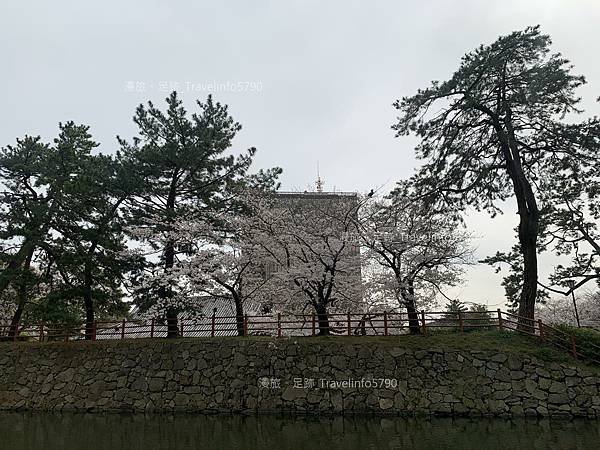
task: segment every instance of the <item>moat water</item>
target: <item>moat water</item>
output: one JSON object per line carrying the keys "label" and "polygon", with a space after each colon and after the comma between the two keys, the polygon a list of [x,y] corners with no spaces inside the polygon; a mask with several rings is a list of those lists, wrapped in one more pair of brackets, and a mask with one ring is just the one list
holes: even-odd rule
{"label": "moat water", "polygon": [[195,415],[190,414],[172,415],[69,414],[32,413],[0,413],[0,450],[131,450],[252,449],[287,450],[342,449],[347,450],[412,449],[510,450],[515,449],[600,449],[600,420],[535,420],[411,418],[357,416],[349,417],[259,416]]}

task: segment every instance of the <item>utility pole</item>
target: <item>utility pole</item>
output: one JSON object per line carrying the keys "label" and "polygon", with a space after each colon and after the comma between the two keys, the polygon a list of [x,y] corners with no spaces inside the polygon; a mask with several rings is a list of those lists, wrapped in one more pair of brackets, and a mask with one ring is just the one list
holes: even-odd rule
{"label": "utility pole", "polygon": [[571,280],[566,280],[567,285],[571,291],[573,304],[575,315],[577,326],[579,328],[581,328],[576,301],[576,300],[574,292],[575,281],[570,279]]}

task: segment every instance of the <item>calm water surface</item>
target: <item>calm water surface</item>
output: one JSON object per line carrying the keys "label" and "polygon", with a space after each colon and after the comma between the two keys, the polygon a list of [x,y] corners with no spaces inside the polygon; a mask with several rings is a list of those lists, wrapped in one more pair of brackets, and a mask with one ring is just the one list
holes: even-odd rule
{"label": "calm water surface", "polygon": [[129,450],[248,449],[286,450],[291,449],[365,450],[374,449],[458,449],[464,450],[519,449],[600,449],[600,421],[551,421],[484,419],[419,419],[368,417],[306,417],[199,415],[130,415],[19,413],[0,413],[0,450]]}

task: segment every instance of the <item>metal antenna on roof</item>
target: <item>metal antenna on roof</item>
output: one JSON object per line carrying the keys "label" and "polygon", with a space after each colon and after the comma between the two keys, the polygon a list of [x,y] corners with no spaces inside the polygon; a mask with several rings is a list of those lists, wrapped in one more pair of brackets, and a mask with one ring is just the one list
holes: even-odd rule
{"label": "metal antenna on roof", "polygon": [[316,190],[318,192],[323,192],[323,181],[320,176],[319,168],[319,164],[317,161],[317,171]]}

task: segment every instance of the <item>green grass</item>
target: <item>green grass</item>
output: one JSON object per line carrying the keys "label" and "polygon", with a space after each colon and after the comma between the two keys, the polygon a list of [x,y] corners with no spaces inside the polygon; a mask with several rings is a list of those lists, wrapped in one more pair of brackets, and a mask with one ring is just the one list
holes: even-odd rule
{"label": "green grass", "polygon": [[570,335],[574,335],[576,340],[577,351],[581,353],[585,356],[594,360],[600,362],[600,332],[596,330],[587,328],[579,328],[567,325],[556,325],[556,328]]}
{"label": "green grass", "polygon": [[[285,337],[281,338],[261,336],[232,337],[213,337],[170,339],[158,339],[113,340],[90,342],[62,342],[46,343],[28,342],[17,344],[24,346],[45,346],[49,345],[81,348],[87,346],[128,346],[140,348],[159,343],[176,345],[179,343],[202,342],[203,344],[214,343],[218,345],[245,345],[255,343],[279,342],[283,340],[296,342],[300,345],[340,345],[357,344],[376,345],[381,348],[400,347],[415,350],[437,349],[442,350],[487,351],[527,355],[549,362],[568,362],[572,364],[582,364],[570,356],[567,352],[543,344],[536,338],[518,334],[514,332],[493,330],[480,330],[461,333],[450,330],[430,330],[424,335],[378,336],[325,336]],[[0,345],[16,345],[10,343]]]}
{"label": "green grass", "polygon": [[546,361],[555,361],[559,362],[574,361],[568,354],[549,346],[541,345],[538,339],[506,331],[487,330],[483,331],[474,331],[463,333],[436,330],[423,335],[412,336],[408,335],[383,337],[383,336],[354,337],[350,336],[313,337],[301,338],[288,338],[308,342],[333,343],[337,342],[352,343],[369,342],[384,346],[400,347],[418,350],[423,349],[439,349],[477,351],[495,351],[509,353],[527,354]]}

